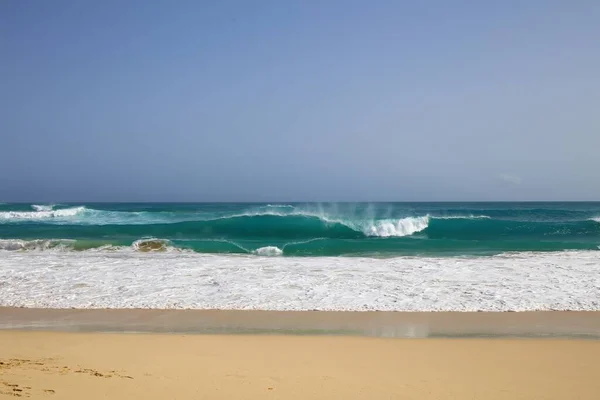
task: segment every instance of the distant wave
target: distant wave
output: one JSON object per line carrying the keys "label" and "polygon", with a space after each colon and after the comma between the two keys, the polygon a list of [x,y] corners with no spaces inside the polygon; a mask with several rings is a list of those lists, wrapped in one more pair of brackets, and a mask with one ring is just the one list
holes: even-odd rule
{"label": "distant wave", "polygon": [[36,211],[51,211],[54,207],[54,205],[32,205],[31,207]]}
{"label": "distant wave", "polygon": [[336,212],[336,210],[306,209],[287,204],[270,204],[253,207],[238,213],[206,212],[191,212],[106,210],[90,208],[83,206],[62,207],[55,205],[33,204],[30,211],[20,209],[0,211],[0,223],[17,224],[23,222],[37,222],[46,224],[67,225],[139,225],[176,224],[184,222],[196,222],[211,225],[210,221],[223,220],[233,220],[250,217],[274,217],[287,218],[299,217],[297,218],[317,219],[328,225],[341,224],[367,236],[373,236],[378,237],[405,236],[424,230],[430,218],[445,219],[480,218],[487,218],[487,216],[462,216],[458,215],[440,216],[409,216],[398,218],[380,218],[360,212]]}
{"label": "distant wave", "polygon": [[59,209],[54,210],[52,206],[40,206],[36,205],[31,207],[33,207],[35,211],[4,211],[0,212],[0,221],[17,221],[24,220],[28,221],[35,220],[44,220],[56,218],[65,218],[79,215],[86,211],[86,208],[82,206],[78,207]]}
{"label": "distant wave", "polygon": [[[265,238],[294,239],[332,238],[336,239],[385,238],[412,236],[426,237],[432,239],[467,239],[474,240],[535,237],[542,239],[549,237],[596,237],[600,235],[599,218],[579,221],[518,221],[488,218],[484,215],[444,216],[432,216],[428,215],[399,218],[371,219],[351,215],[345,218],[293,209],[289,212],[273,211],[256,211],[212,217],[204,215],[190,215],[174,218],[168,213],[106,211],[89,209],[82,206],[76,207],[38,211],[0,211],[0,221],[11,224],[9,232],[14,232],[16,238],[30,236],[46,232],[50,229],[42,224],[60,224],[62,233],[74,237],[98,238],[109,237],[166,237],[228,239]],[[18,224],[24,221],[30,224]],[[40,225],[30,223],[37,221]]]}
{"label": "distant wave", "polygon": [[64,208],[58,208],[54,205],[32,205],[31,208],[35,211],[0,211],[0,223],[40,222],[45,223],[63,225],[110,225],[115,224],[119,225],[138,224],[142,225],[147,224],[178,222],[182,221],[174,218],[172,213],[150,212],[113,211],[105,210],[98,210],[80,206]]}

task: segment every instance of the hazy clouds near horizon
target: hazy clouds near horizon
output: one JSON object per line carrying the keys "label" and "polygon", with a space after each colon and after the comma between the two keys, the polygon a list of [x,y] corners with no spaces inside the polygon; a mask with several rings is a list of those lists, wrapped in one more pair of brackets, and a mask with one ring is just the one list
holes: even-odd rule
{"label": "hazy clouds near horizon", "polygon": [[428,2],[422,5],[395,1],[270,2],[114,1],[97,2],[60,1],[46,2],[3,1],[0,9],[0,201],[257,201],[364,200],[600,200],[600,2],[589,1]]}

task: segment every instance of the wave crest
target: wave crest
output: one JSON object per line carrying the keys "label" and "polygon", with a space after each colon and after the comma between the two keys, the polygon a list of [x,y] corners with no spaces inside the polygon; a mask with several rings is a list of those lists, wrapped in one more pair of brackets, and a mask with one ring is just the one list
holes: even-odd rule
{"label": "wave crest", "polygon": [[36,211],[51,211],[54,207],[54,205],[32,205],[31,207]]}
{"label": "wave crest", "polygon": [[275,246],[267,246],[256,249],[253,253],[260,256],[280,256],[283,254],[283,250],[282,250]]}
{"label": "wave crest", "polygon": [[62,239],[44,239],[32,240],[10,239],[0,239],[0,250],[11,251],[30,251],[59,250],[71,250],[76,240]]}
{"label": "wave crest", "polygon": [[390,219],[386,220],[372,221],[361,226],[360,229],[366,236],[377,237],[396,237],[409,236],[415,233],[422,231],[428,227],[429,221],[429,216],[423,216],[421,217],[409,217],[397,220],[392,220]]}
{"label": "wave crest", "polygon": [[0,220],[10,221],[29,220],[42,220],[54,218],[63,218],[76,216],[86,211],[86,207],[82,206],[55,210],[50,206],[40,206],[36,205],[32,207],[37,211],[6,211],[0,212]]}

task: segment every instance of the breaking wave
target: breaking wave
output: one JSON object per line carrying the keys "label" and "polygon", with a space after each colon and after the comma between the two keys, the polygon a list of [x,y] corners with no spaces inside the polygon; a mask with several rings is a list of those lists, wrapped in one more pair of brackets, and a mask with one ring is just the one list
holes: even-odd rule
{"label": "breaking wave", "polygon": [[340,204],[329,207],[307,204],[209,204],[205,205],[175,204],[93,204],[81,205],[47,204],[14,204],[0,207],[0,251],[131,251],[140,253],[178,251],[184,250],[202,253],[229,253],[266,256],[380,255],[433,254],[497,254],[504,251],[534,251],[597,250],[600,243],[600,218],[596,208],[589,211],[553,210],[545,213],[540,210],[515,207],[501,214],[499,209],[470,207],[402,206]]}
{"label": "breaking wave", "polygon": [[253,253],[260,256],[279,256],[283,254],[282,250],[275,246],[267,246],[256,249]]}
{"label": "breaking wave", "polygon": [[46,240],[42,239],[32,240],[10,239],[0,239],[0,250],[15,251],[31,251],[38,250],[36,251],[49,250],[70,250],[74,249],[75,240],[65,239],[52,239]]}
{"label": "breaking wave", "polygon": [[81,214],[85,212],[86,208],[82,206],[55,210],[52,206],[47,206],[33,205],[34,211],[0,211],[0,221],[12,222],[53,219],[57,219],[73,217]]}

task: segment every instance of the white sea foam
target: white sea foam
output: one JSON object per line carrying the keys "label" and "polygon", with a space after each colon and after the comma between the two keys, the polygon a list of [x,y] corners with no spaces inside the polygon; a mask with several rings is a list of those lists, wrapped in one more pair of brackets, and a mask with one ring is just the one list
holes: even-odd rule
{"label": "white sea foam", "polygon": [[600,275],[596,272],[600,261],[600,251],[546,253],[511,253],[493,257],[467,258],[403,257],[387,259],[340,257],[258,257],[250,255],[232,256],[174,252],[130,252],[0,252],[0,306],[76,308],[183,308],[208,309],[323,310],[459,311],[594,310],[600,310]]}
{"label": "white sea foam", "polygon": [[30,241],[21,240],[15,239],[0,239],[0,250],[12,250],[10,251],[19,250],[23,250],[27,248],[27,245],[29,245]]}
{"label": "white sea foam", "polygon": [[244,212],[243,213],[223,215],[216,217],[203,219],[206,221],[228,219],[232,219],[249,217],[270,216],[282,217],[291,216],[301,216],[312,217],[316,216],[305,213],[295,213],[289,212],[271,211],[254,210],[250,211]]}
{"label": "white sea foam", "polygon": [[275,246],[265,246],[267,247],[262,247],[255,250],[253,253],[258,255],[261,256],[279,256],[283,254],[282,250]]}
{"label": "white sea foam", "polygon": [[139,225],[163,223],[175,223],[193,219],[193,216],[187,215],[178,218],[171,213],[151,212],[137,212],[119,211],[99,210],[87,208],[82,206],[58,209],[51,205],[31,205],[35,211],[0,211],[0,222],[10,223],[24,221],[40,221],[45,223],[83,225],[107,225],[111,224],[120,225]]}
{"label": "white sea foam", "polygon": [[[41,252],[47,253],[60,252],[74,252],[78,241],[70,239],[38,239],[32,240],[10,239],[0,239],[0,251],[10,252],[14,251]],[[87,252],[99,253],[104,252],[120,252],[124,253],[139,252],[164,252],[168,251],[177,252],[185,252],[189,250],[172,246],[170,241],[165,239],[149,238],[143,238],[133,242],[131,246],[123,246],[107,244],[89,248],[82,248],[74,254],[83,254]]]}
{"label": "white sea foam", "polygon": [[55,209],[42,209],[35,211],[4,211],[0,212],[0,221],[4,221],[35,220],[41,220],[67,218],[76,216],[85,212],[86,208],[82,206],[76,207],[54,210]]}
{"label": "white sea foam", "polygon": [[600,217],[594,217],[590,219],[594,221],[596,222],[599,222],[600,224]]}
{"label": "white sea foam", "polygon": [[72,249],[72,244],[76,241],[65,239],[42,239],[32,240],[10,239],[0,239],[0,250],[11,251],[35,251],[58,250],[62,251]]}
{"label": "white sea foam", "polygon": [[31,207],[36,211],[51,211],[54,207],[54,205],[32,205]]}
{"label": "white sea foam", "polygon": [[359,223],[358,225],[361,231],[367,236],[388,237],[395,237],[408,236],[421,231],[427,228],[429,223],[429,216],[424,216],[422,217],[411,217],[395,220],[382,220],[372,221],[365,223]]}

